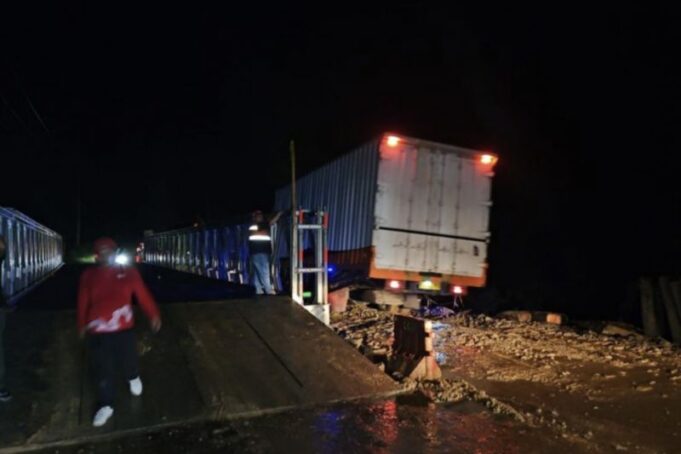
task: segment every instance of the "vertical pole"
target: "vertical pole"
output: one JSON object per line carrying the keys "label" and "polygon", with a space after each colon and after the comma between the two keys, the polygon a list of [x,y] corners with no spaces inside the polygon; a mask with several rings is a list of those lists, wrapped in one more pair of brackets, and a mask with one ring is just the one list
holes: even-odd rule
{"label": "vertical pole", "polygon": [[290,269],[290,277],[291,297],[294,301],[298,302],[298,291],[297,287],[298,283],[297,278],[297,250],[298,246],[297,237],[297,219],[295,215],[296,210],[293,210],[294,216],[291,217],[290,224],[290,236],[289,245],[290,249],[289,253]]}
{"label": "vertical pole", "polygon": [[[318,210],[315,214],[315,222],[320,228],[315,230],[315,252],[316,260],[315,267],[319,269],[323,268],[323,247],[322,243],[323,239],[322,230],[322,226],[323,212]],[[316,291],[317,295],[317,304],[324,304],[323,289],[323,277],[325,273],[319,270],[316,274],[316,281],[317,287]]]}
{"label": "vertical pole", "polygon": [[277,276],[280,276],[279,270],[278,253],[278,229],[277,222],[270,226],[271,242],[271,252],[272,250],[270,261],[270,277],[273,288],[278,292],[281,291],[280,285],[280,281]]}
{"label": "vertical pole", "polygon": [[79,182],[77,192],[77,214],[76,237],[76,246],[80,246],[81,240],[81,193],[80,184]]}
{"label": "vertical pole", "polygon": [[642,277],[639,281],[640,294],[641,300],[642,321],[645,334],[650,337],[659,337],[661,334],[660,322],[657,318],[655,306],[655,293],[653,283],[650,278]]}
{"label": "vertical pole", "polygon": [[[305,237],[305,231],[302,229],[298,229],[298,234],[297,239],[298,243],[297,248],[297,263],[299,268],[305,268],[304,255],[305,245],[304,241]],[[304,304],[304,277],[303,273],[296,272],[296,276],[298,289],[299,304]],[[297,221],[299,226],[305,224],[305,212],[302,208],[298,210],[298,216]]]}
{"label": "vertical pole", "polygon": [[297,266],[298,248],[298,230],[296,226],[297,220],[296,180],[295,175],[295,145],[292,139],[289,145],[291,169],[291,201],[290,240],[290,249],[289,253],[290,263],[290,276],[291,294],[293,301],[301,302],[299,295]]}
{"label": "vertical pole", "polygon": [[329,264],[328,253],[328,229],[329,215],[327,211],[323,211],[323,216],[321,234],[322,240],[321,245],[323,252],[323,266],[324,270],[323,277],[323,304],[328,304],[328,268]]}

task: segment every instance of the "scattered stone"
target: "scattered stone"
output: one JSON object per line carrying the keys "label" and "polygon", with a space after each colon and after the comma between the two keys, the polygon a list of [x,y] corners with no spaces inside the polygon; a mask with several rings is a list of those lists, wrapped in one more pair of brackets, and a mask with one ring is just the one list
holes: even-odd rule
{"label": "scattered stone", "polygon": [[[599,404],[610,397],[609,391],[617,386],[643,393],[653,391],[661,374],[677,386],[681,385],[681,348],[664,341],[644,337],[634,331],[630,333],[622,325],[610,323],[581,327],[569,325],[555,325],[530,321],[519,310],[500,314],[495,318],[463,311],[447,315],[445,323],[433,323],[433,343],[436,359],[446,358],[446,368],[463,370],[471,379],[504,382],[535,382],[550,386],[551,398],[566,391],[583,401]],[[378,367],[383,370],[383,362],[377,357],[392,354],[394,315],[350,300],[345,312],[335,315],[332,321],[333,329],[356,348],[371,354]],[[474,400],[501,413],[505,412],[517,419],[524,419],[531,425],[547,425],[557,431],[568,432],[567,425],[559,420],[557,411],[544,408],[521,414],[512,407],[499,401],[461,380],[440,380],[436,382],[401,382],[407,391],[418,389],[434,402],[457,402],[463,400]],[[577,432],[567,434],[574,439],[589,439],[595,435],[583,425]],[[664,389],[668,394],[654,393],[666,400],[677,395]],[[474,358],[492,358],[488,364],[478,362]],[[637,378],[639,382],[623,381],[622,377]],[[646,372],[645,380],[639,378],[641,372]],[[594,405],[592,411],[600,411],[599,405]],[[437,319],[437,311],[432,311],[433,319]],[[584,412],[584,416],[588,418],[591,412]],[[591,369],[592,365],[598,365],[598,369]]]}
{"label": "scattered stone", "polygon": [[469,383],[463,380],[442,379],[438,380],[421,380],[417,381],[417,388],[427,397],[434,402],[459,402],[465,400],[471,400],[483,404],[495,414],[501,414],[509,416],[520,422],[526,422],[525,416],[520,412],[511,406],[498,400],[479,390]]}
{"label": "scattered stone", "polygon": [[612,336],[625,336],[623,337],[632,336],[641,336],[633,326],[620,323],[609,322],[611,323],[606,324],[602,330],[601,329],[601,334]]}
{"label": "scattered stone", "polygon": [[215,429],[212,431],[213,435],[219,435],[225,432],[227,432],[233,430],[229,427],[222,427],[224,428],[219,428]]}
{"label": "scattered stone", "polygon": [[524,323],[532,321],[532,313],[528,311],[505,311],[505,312],[498,313],[496,317],[503,320],[514,320],[520,322],[524,322]]}

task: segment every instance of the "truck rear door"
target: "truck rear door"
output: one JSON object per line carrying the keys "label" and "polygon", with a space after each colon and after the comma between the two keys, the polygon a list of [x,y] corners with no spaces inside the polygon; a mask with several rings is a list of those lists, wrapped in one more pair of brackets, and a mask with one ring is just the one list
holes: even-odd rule
{"label": "truck rear door", "polygon": [[491,182],[491,169],[481,165],[476,154],[468,151],[431,143],[405,139],[394,147],[384,141],[380,149],[373,241],[376,268],[383,269],[475,277],[483,277],[486,264]]}

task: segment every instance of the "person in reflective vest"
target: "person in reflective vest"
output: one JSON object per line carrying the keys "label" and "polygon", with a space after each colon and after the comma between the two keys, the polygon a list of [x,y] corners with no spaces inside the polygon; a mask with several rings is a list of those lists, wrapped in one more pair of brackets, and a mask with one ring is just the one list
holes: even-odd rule
{"label": "person in reflective vest", "polygon": [[255,286],[256,294],[275,294],[271,283],[270,272],[270,263],[272,252],[272,248],[270,230],[271,225],[277,222],[282,213],[278,213],[268,222],[261,211],[257,210],[252,215],[252,222],[249,228],[249,253],[253,272],[251,279],[251,283]]}

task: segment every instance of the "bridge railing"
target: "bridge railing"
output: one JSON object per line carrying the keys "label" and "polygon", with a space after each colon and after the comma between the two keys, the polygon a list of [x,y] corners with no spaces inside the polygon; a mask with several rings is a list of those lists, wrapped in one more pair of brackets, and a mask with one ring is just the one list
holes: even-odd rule
{"label": "bridge railing", "polygon": [[0,207],[0,234],[6,245],[5,257],[0,268],[0,280],[3,292],[11,301],[40,282],[63,264],[63,241],[60,235],[20,212],[10,208]]}
{"label": "bridge railing", "polygon": [[248,224],[243,224],[214,227],[190,228],[147,234],[144,240],[144,262],[155,265],[236,283],[247,283],[249,279],[248,244]]}

